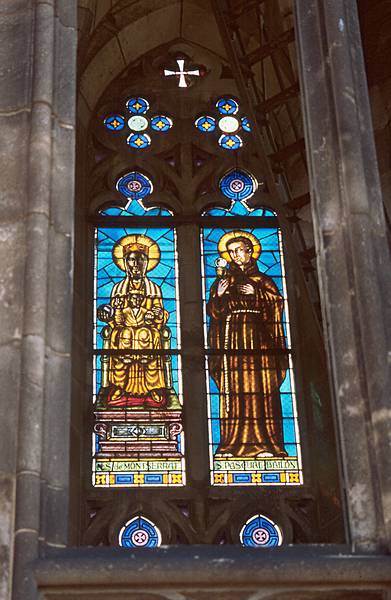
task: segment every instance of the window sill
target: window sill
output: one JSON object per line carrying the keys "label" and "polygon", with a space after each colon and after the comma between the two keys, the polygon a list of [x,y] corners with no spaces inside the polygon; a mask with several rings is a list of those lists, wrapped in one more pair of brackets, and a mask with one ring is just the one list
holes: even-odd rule
{"label": "window sill", "polygon": [[278,594],[278,599],[305,600],[317,599],[332,600],[382,600],[384,591],[391,590],[391,556],[379,555],[359,555],[349,554],[345,546],[300,546],[263,550],[242,548],[238,546],[178,546],[166,548],[130,550],[103,547],[93,548],[65,549],[35,563],[34,570],[41,598],[47,600],[88,600],[103,597],[107,600],[116,600],[120,597],[129,600],[153,600],[173,598],[183,600],[207,599],[212,591],[215,599],[246,600],[252,598],[254,593],[262,590],[262,598],[266,593]]}

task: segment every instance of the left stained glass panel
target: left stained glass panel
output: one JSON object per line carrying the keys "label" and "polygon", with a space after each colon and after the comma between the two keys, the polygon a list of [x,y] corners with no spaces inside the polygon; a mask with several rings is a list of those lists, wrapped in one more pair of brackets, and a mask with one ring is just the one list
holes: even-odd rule
{"label": "left stained glass panel", "polygon": [[182,418],[182,399],[179,310],[176,240],[175,229],[171,227],[126,227],[104,226],[96,229],[95,238],[94,359],[94,378],[93,485],[100,487],[180,486],[185,484],[184,441]]}

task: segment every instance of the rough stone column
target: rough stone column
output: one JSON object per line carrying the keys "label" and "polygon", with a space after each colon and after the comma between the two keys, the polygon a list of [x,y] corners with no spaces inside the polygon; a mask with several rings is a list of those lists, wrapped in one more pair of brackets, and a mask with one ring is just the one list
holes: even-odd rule
{"label": "rough stone column", "polygon": [[295,0],[297,35],[307,149],[310,171],[313,216],[316,240],[321,297],[339,428],[348,518],[353,551],[384,551],[391,548],[391,463],[390,446],[391,436],[390,355],[389,351],[390,335],[391,266],[387,242],[366,82],[356,4],[350,0]]}
{"label": "rough stone column", "polygon": [[0,278],[1,364],[0,436],[2,451],[0,458],[0,598],[11,599],[11,578],[14,571],[12,598],[28,600],[36,597],[35,585],[29,570],[30,562],[38,557],[45,545],[65,545],[67,525],[66,499],[67,495],[68,465],[71,305],[73,194],[74,108],[76,28],[76,0],[2,0],[0,4],[0,59],[2,82],[0,95],[1,163],[0,199],[2,220],[0,224],[1,258]]}
{"label": "rough stone column", "polygon": [[30,66],[28,58],[31,53],[32,40],[30,0],[5,0],[0,3],[0,129],[2,142],[0,148],[0,317],[1,328],[0,339],[0,442],[2,450],[0,454],[0,598],[10,599],[11,588],[13,553],[13,527],[14,521],[18,410],[19,406],[21,350],[22,345],[25,247],[25,228],[24,217],[26,206],[28,152],[26,143],[29,137],[30,105]]}

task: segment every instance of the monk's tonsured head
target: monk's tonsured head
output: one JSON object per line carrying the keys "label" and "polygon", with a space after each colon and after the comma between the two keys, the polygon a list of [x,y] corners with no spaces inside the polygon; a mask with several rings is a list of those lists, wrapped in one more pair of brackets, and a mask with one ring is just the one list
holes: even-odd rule
{"label": "monk's tonsured head", "polygon": [[253,252],[253,246],[252,241],[245,237],[235,237],[227,242],[226,247],[232,261],[239,266],[247,264],[251,260]]}

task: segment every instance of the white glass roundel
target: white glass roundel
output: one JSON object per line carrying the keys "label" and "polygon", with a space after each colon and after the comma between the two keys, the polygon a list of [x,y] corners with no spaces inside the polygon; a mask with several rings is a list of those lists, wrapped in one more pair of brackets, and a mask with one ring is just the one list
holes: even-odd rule
{"label": "white glass roundel", "polygon": [[128,125],[131,130],[136,132],[143,131],[148,128],[149,123],[148,122],[147,118],[141,115],[132,115],[128,120]]}
{"label": "white glass roundel", "polygon": [[240,122],[239,124],[239,120],[235,117],[228,115],[219,119],[218,125],[221,131],[225,133],[232,133],[236,132],[239,128]]}

